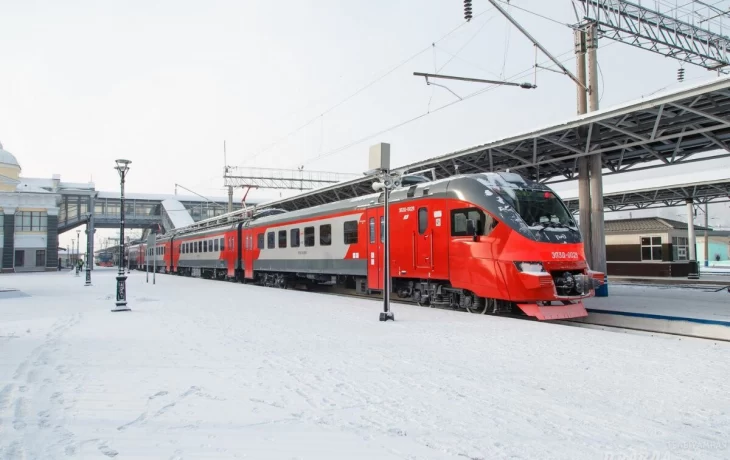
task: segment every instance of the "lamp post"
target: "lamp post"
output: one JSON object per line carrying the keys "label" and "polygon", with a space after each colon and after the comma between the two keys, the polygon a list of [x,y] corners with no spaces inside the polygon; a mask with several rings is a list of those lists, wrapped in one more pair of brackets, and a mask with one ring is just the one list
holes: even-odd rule
{"label": "lamp post", "polygon": [[72,267],[75,271],[77,265],[75,261],[75,257],[74,256],[73,251],[75,248],[75,239],[72,238],[71,251],[70,253],[69,251],[69,257],[72,264],[73,264]]}
{"label": "lamp post", "polygon": [[383,322],[390,320],[394,320],[394,315],[390,309],[391,278],[390,273],[390,246],[389,223],[389,193],[391,189],[400,185],[401,177],[399,173],[390,171],[390,145],[386,143],[382,143],[374,145],[370,149],[370,155],[369,162],[371,169],[365,174],[370,175],[375,175],[379,180],[371,185],[375,191],[383,190],[383,206],[384,204],[383,217],[384,222],[383,229],[383,302],[383,310],[379,316],[379,320]]}
{"label": "lamp post", "polygon": [[120,196],[121,208],[120,219],[119,258],[119,267],[118,274],[116,278],[117,282],[116,293],[116,304],[112,312],[125,311],[131,311],[127,305],[126,296],[126,276],[124,272],[124,235],[125,213],[124,188],[126,174],[128,173],[131,161],[123,159],[117,159],[115,168],[118,172],[120,177],[120,182],[121,192]]}
{"label": "lamp post", "polygon": [[88,223],[91,219],[91,215],[89,215],[89,219],[87,221],[86,231],[87,237],[86,260],[86,273],[85,286],[92,286],[91,279],[91,268],[90,266],[93,261],[93,257],[90,255],[91,249],[91,242],[90,227]]}
{"label": "lamp post", "polygon": [[76,240],[77,248],[76,246],[77,251],[76,264],[76,268],[75,272],[76,276],[79,276],[79,268],[78,263],[80,259],[80,230],[78,229],[76,230],[77,234],[77,238]]}

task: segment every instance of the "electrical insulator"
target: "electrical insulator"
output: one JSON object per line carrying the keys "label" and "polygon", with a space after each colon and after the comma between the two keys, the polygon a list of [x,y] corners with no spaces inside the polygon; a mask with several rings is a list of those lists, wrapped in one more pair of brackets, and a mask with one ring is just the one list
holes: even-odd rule
{"label": "electrical insulator", "polygon": [[472,18],[472,0],[464,0],[464,17],[467,22],[471,20]]}
{"label": "electrical insulator", "polygon": [[683,68],[679,68],[677,72],[677,79],[679,82],[683,82],[684,80],[684,74],[685,70]]}

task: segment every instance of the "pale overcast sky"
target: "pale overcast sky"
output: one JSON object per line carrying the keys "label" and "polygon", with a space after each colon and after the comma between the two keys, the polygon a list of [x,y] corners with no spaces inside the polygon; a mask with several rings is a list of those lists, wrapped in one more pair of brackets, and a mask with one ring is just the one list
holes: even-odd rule
{"label": "pale overcast sky", "polygon": [[[290,168],[303,164],[306,169],[359,173],[367,169],[367,148],[375,142],[391,142],[394,165],[400,165],[562,121],[575,115],[576,85],[564,75],[543,71],[538,73],[535,91],[502,86],[360,143],[356,141],[457,100],[449,91],[426,84],[411,73],[421,71],[497,79],[524,73],[522,80],[533,81],[534,47],[485,0],[473,0],[475,18],[442,41],[436,41],[463,23],[463,2],[435,0],[201,1],[0,1],[0,141],[20,161],[25,177],[46,177],[60,173],[63,181],[94,181],[98,190],[118,190],[114,160],[121,157],[133,160],[127,189],[131,192],[173,193],[175,182],[205,194],[222,196],[223,140],[227,140],[229,164]],[[602,38],[599,51],[602,108],[681,86],[676,80],[677,61]],[[508,6],[517,20],[573,70],[573,32],[567,27]],[[566,23],[576,23],[570,0],[512,0],[512,4]],[[422,53],[350,100],[316,118],[342,99],[423,49]],[[716,77],[712,72],[686,65],[685,86]],[[483,88],[482,84],[451,82],[444,83],[462,97]],[[730,161],[692,168],[729,168]],[[281,141],[282,137],[314,118],[310,125]],[[252,197],[278,196],[278,192],[257,192]]]}

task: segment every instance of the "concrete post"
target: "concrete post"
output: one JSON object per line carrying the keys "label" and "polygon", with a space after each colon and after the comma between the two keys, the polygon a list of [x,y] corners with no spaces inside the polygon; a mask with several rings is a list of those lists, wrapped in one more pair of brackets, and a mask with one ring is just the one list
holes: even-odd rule
{"label": "concrete post", "polygon": [[[592,266],[591,237],[590,206],[589,157],[579,157],[578,162],[579,205],[580,229],[584,245],[584,251],[587,263]],[[581,84],[587,87],[585,62],[586,58],[585,30],[574,30],[575,44],[576,66],[576,75]],[[577,114],[580,115],[587,113],[587,94],[584,88],[578,85],[577,88]]]}
{"label": "concrete post", "polygon": [[699,279],[699,269],[696,257],[696,240],[694,224],[694,216],[693,201],[691,198],[686,200],[688,215],[688,227],[689,263],[689,270],[688,279]]}
{"label": "concrete post", "polygon": [[709,239],[708,230],[709,224],[708,205],[706,201],[704,209],[705,218],[704,227],[705,227],[704,234],[704,266],[707,267],[709,266]]}
{"label": "concrete post", "polygon": [[[602,154],[598,153],[590,157],[590,161],[591,227],[591,251],[593,259],[593,270],[607,274],[603,199],[602,182]],[[589,86],[589,111],[593,112],[599,110],[597,52],[598,45],[597,26],[593,22],[587,27],[586,36],[587,62]],[[596,289],[596,296],[601,297],[608,295],[607,275],[604,284]]]}

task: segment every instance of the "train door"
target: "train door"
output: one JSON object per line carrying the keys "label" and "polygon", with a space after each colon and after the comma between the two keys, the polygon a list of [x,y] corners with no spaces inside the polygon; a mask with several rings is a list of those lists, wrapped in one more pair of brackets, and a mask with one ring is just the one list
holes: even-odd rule
{"label": "train door", "polygon": [[382,260],[383,248],[384,219],[382,207],[368,209],[366,215],[368,223],[368,241],[367,246],[368,268],[367,272],[368,284],[368,289],[380,290],[383,286]]}
{"label": "train door", "polygon": [[429,208],[428,204],[423,204],[417,208],[417,227],[415,237],[415,260],[417,269],[430,269],[433,265],[433,232],[430,227],[429,216]]}

